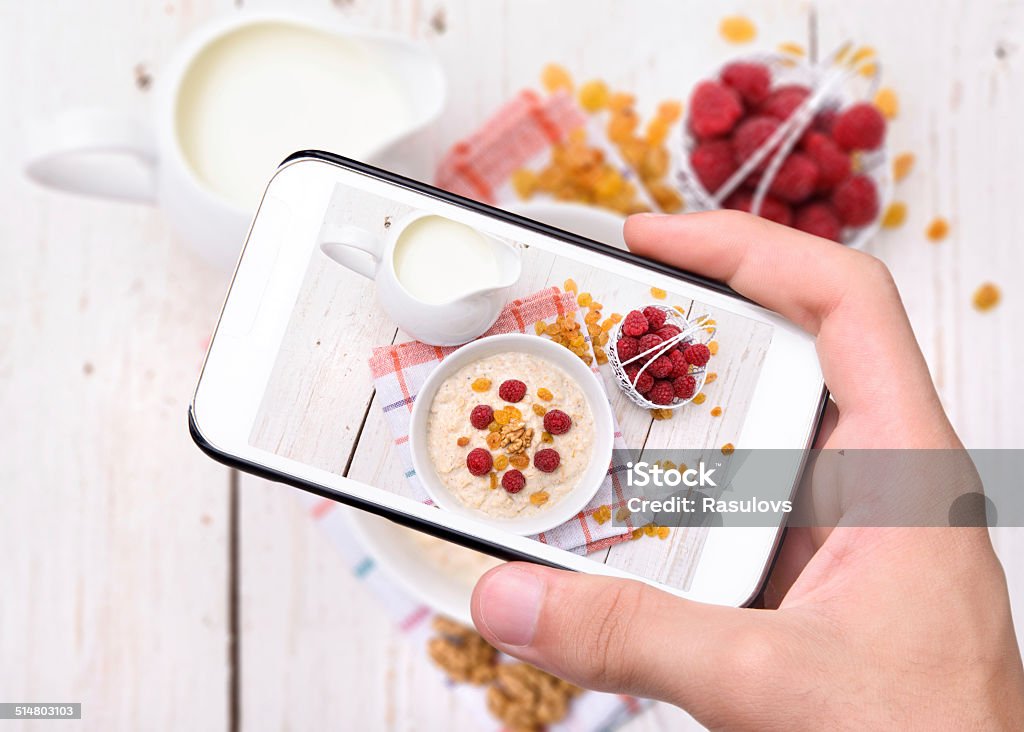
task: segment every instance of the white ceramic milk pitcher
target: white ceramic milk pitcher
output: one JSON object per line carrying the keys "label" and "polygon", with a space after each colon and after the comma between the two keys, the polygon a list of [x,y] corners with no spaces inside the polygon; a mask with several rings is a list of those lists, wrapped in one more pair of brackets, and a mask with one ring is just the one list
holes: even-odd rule
{"label": "white ceramic milk pitcher", "polygon": [[493,325],[508,300],[510,289],[521,275],[521,251],[518,245],[483,233],[465,224],[419,210],[392,224],[383,238],[357,226],[326,224],[320,234],[320,248],[331,259],[357,273],[374,280],[378,299],[385,312],[410,336],[429,345],[450,346],[463,344],[483,334]]}
{"label": "white ceramic milk pitcher", "polygon": [[[51,130],[40,130],[25,168],[28,175],[41,184],[65,191],[157,204],[185,240],[208,259],[225,268],[233,266],[266,183],[285,156],[302,149],[325,149],[386,167],[396,167],[390,151],[415,149],[411,137],[436,117],[443,105],[446,84],[437,59],[420,45],[389,35],[353,30],[329,15],[242,11],[206,25],[186,40],[156,77],[154,118],[146,123],[106,109],[71,112],[57,119]],[[419,177],[429,176],[429,171],[402,163],[398,172]]]}

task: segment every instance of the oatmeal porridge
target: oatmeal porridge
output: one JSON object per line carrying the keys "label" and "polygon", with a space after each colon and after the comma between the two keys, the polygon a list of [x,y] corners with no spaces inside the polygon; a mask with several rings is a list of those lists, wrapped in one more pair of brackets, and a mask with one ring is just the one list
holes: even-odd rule
{"label": "oatmeal porridge", "polygon": [[456,500],[491,517],[508,518],[533,516],[558,503],[574,489],[588,468],[593,448],[595,428],[592,413],[581,388],[563,370],[543,358],[526,353],[508,352],[480,359],[460,369],[441,384],[432,403],[427,421],[427,450],[441,481]]}

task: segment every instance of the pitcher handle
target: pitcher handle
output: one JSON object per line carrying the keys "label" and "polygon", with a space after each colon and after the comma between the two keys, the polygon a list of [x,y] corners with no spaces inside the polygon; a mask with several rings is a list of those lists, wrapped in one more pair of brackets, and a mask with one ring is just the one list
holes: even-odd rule
{"label": "pitcher handle", "polygon": [[153,203],[156,198],[156,156],[150,130],[136,119],[105,110],[83,109],[64,113],[51,124],[38,127],[36,133],[38,139],[24,165],[25,175],[44,186],[68,192],[139,202]]}
{"label": "pitcher handle", "polygon": [[367,230],[351,225],[324,225],[320,235],[320,249],[326,256],[347,268],[369,279],[374,279],[381,256],[382,243],[380,239]]}

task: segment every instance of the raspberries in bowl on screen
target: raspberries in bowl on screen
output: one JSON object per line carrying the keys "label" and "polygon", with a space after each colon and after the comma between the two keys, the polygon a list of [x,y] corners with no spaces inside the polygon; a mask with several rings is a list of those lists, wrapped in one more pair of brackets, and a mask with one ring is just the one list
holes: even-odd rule
{"label": "raspberries in bowl on screen", "polygon": [[609,359],[618,387],[638,406],[653,410],[656,418],[662,418],[693,400],[705,383],[708,364],[713,355],[715,323],[706,316],[687,318],[683,309],[662,303],[636,307],[627,313],[620,325],[611,332]]}

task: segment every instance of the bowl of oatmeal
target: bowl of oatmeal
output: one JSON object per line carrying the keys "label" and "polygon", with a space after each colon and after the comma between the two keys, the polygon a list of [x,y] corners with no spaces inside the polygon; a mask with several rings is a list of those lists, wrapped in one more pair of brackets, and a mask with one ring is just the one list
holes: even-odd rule
{"label": "bowl of oatmeal", "polygon": [[452,352],[430,375],[418,395],[411,415],[410,442],[413,466],[436,506],[520,535],[539,534],[570,520],[590,502],[607,474],[612,454],[614,425],[606,391],[598,376],[571,351],[538,335],[506,334],[481,339]]}

